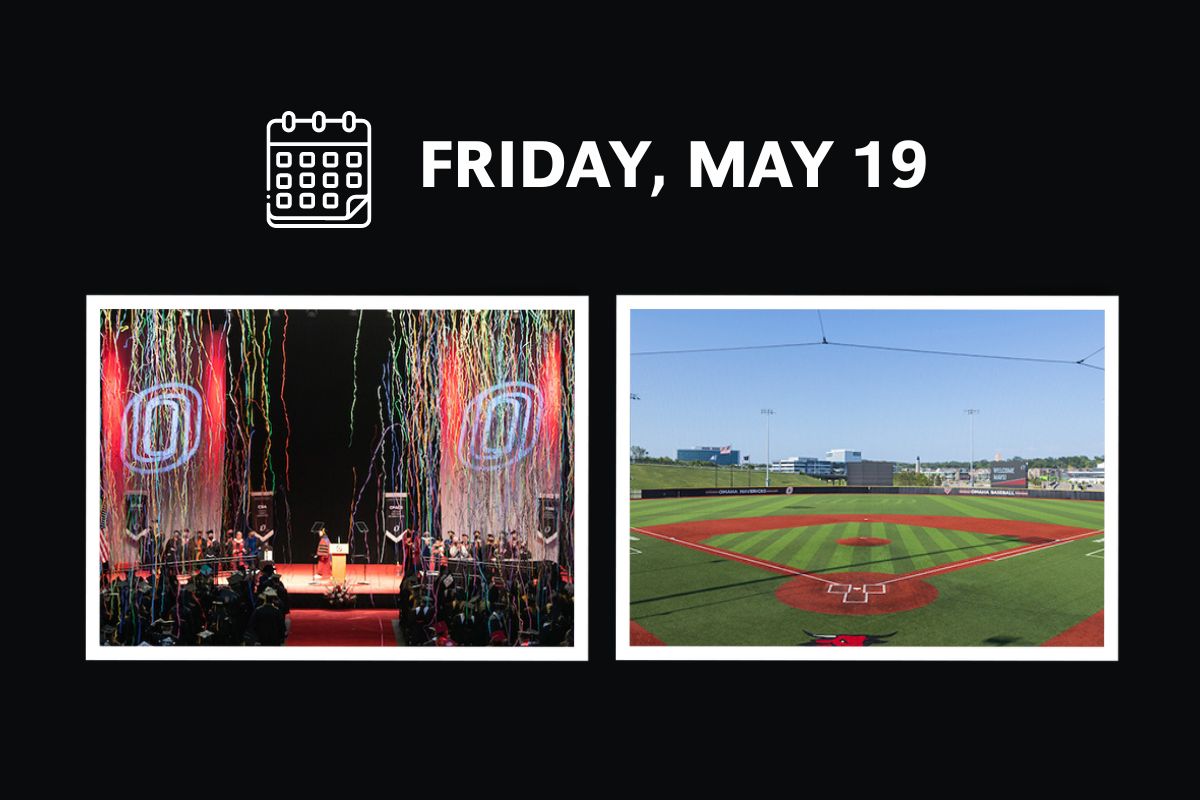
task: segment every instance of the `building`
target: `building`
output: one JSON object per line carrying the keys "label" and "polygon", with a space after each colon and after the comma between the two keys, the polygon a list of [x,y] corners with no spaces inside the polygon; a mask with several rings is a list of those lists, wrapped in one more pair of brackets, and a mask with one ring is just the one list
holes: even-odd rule
{"label": "building", "polygon": [[[714,455],[716,464],[723,466],[740,464],[740,451],[730,448],[698,446],[692,449],[681,449],[677,450],[676,460],[682,462],[699,462],[714,463]],[[723,454],[722,450],[729,450]]]}
{"label": "building", "polygon": [[939,477],[944,481],[968,480],[969,476],[965,468],[957,468],[953,467],[945,468],[933,468],[925,467],[922,472],[927,475]]}
{"label": "building", "polygon": [[825,454],[825,459],[833,462],[848,463],[860,462],[863,460],[861,451],[857,451],[845,449],[832,449]]}
{"label": "building", "polygon": [[1067,480],[1079,482],[1092,483],[1104,483],[1105,475],[1105,466],[1104,462],[1100,462],[1095,469],[1068,470],[1065,474]]}
{"label": "building", "polygon": [[799,473],[817,477],[832,477],[836,474],[835,470],[842,466],[829,461],[810,457],[790,457],[771,463],[769,467],[770,472],[787,473]]}

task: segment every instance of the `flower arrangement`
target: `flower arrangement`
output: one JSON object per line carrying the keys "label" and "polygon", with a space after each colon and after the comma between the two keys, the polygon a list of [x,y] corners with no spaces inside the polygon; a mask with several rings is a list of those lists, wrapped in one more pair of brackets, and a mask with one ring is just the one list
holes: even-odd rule
{"label": "flower arrangement", "polygon": [[341,583],[332,585],[325,593],[325,597],[330,606],[334,608],[349,608],[355,605],[356,599],[351,590],[345,581]]}

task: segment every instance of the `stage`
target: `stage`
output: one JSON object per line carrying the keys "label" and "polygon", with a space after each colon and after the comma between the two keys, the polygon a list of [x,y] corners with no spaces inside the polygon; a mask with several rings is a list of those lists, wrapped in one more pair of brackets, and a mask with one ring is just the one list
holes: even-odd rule
{"label": "stage", "polygon": [[[403,579],[400,566],[393,564],[359,564],[346,566],[346,585],[354,595],[398,595]],[[298,564],[276,563],[275,569],[290,597],[326,594],[334,584],[331,578],[318,579],[313,564]],[[491,562],[451,560],[446,571],[453,575],[475,577],[481,570],[487,578],[509,576],[519,571],[532,576],[548,563],[525,560],[506,560]],[[217,585],[226,585],[231,572],[222,570],[217,577]],[[179,574],[179,585],[186,585],[190,576],[186,574]],[[137,573],[140,577],[151,579],[150,571],[138,569]],[[114,573],[124,573],[126,569],[118,565]],[[549,569],[558,569],[551,563]]]}
{"label": "stage", "polygon": [[[399,566],[392,564],[347,565],[346,572],[346,583],[353,593],[368,595],[375,594],[396,595],[403,580]],[[290,596],[311,594],[323,595],[334,585],[331,578],[319,579],[312,564],[275,564],[275,568]],[[217,585],[226,585],[231,572],[221,571],[217,579]],[[152,574],[147,570],[137,570],[138,576],[150,579]],[[178,579],[181,586],[187,584],[189,576],[181,574]]]}

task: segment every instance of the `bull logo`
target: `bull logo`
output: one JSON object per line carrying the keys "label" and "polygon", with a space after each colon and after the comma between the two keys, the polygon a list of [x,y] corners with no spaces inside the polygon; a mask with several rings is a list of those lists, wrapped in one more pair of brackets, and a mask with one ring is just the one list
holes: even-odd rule
{"label": "bull logo", "polygon": [[875,644],[886,644],[888,638],[895,635],[895,631],[891,633],[879,635],[861,634],[817,634],[804,630],[808,636],[812,637],[812,641],[802,644],[806,646],[850,646],[854,647],[861,646],[867,646]]}

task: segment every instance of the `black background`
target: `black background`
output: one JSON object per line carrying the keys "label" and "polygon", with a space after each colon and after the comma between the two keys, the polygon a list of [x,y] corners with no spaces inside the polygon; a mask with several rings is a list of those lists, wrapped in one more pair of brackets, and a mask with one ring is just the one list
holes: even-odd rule
{"label": "black background", "polygon": [[[582,68],[559,52],[516,67],[513,48],[470,57],[455,49],[422,55],[399,46],[343,67],[291,64],[282,72],[269,56],[231,63],[217,55],[158,73],[133,60],[121,64],[120,107],[160,132],[108,172],[138,201],[104,210],[105,223],[89,242],[100,253],[119,253],[123,269],[87,272],[84,293],[441,294],[584,294],[590,296],[590,663],[534,667],[552,691],[548,703],[584,725],[598,696],[641,699],[614,720],[631,720],[659,702],[690,718],[718,707],[735,714],[779,713],[767,686],[786,687],[787,707],[807,719],[821,708],[824,689],[835,688],[838,711],[854,710],[856,695],[886,695],[900,712],[933,688],[929,664],[614,664],[614,482],[615,296],[645,293],[918,294],[1122,294],[1122,314],[1136,311],[1138,289],[1122,266],[1128,257],[1099,139],[1115,109],[1099,67],[1084,81],[1068,53],[1016,59],[969,47],[930,58],[876,57],[851,49],[830,55],[788,50],[778,63],[739,60],[719,47],[676,58],[645,59],[632,43],[606,49]],[[366,230],[274,230],[265,223],[263,180],[265,123],[286,111],[354,112],[373,123],[374,220]],[[439,172],[439,189],[421,188],[421,141],[488,140],[498,159],[500,140],[547,139],[564,147],[568,172],[580,140],[653,140],[635,189],[458,189],[452,173]],[[688,188],[688,141],[704,138],[716,154],[731,138],[747,141],[747,179],[763,139],[807,141],[835,140],[816,189],[807,189],[799,162],[789,159],[795,189]],[[1086,705],[1116,665],[999,664],[983,679],[978,665],[950,664],[935,670],[980,693],[1019,686],[1028,698]],[[904,138],[922,142],[929,162],[922,185],[906,191],[891,186],[890,147]],[[291,679],[299,664],[271,665],[272,681],[289,681],[285,697],[305,697],[319,670]],[[866,188],[865,161],[852,153],[872,139],[880,142],[882,187]],[[433,675],[430,665],[331,664],[335,674],[420,670]],[[116,665],[104,670],[160,677],[178,665]],[[501,670],[511,682],[524,667],[468,664],[436,669]],[[1068,700],[1052,687],[1068,677],[1077,689]],[[654,173],[666,176],[661,196],[650,198]],[[609,177],[619,185],[622,173],[611,159]],[[346,414],[346,405],[331,397],[332,413]],[[585,686],[611,689],[584,699]],[[906,683],[889,683],[905,666]]]}

